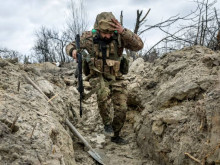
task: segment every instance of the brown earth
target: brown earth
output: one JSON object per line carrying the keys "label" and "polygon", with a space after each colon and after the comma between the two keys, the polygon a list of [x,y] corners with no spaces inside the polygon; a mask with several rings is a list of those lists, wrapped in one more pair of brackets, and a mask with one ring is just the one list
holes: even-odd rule
{"label": "brown earth", "polygon": [[[135,131],[137,135],[137,142],[144,156],[154,160],[159,164],[173,164],[178,165],[187,164],[219,164],[220,160],[220,84],[220,53],[212,51],[204,47],[198,46],[190,47],[174,52],[165,55],[153,63],[144,63],[142,59],[136,60],[131,67],[129,89],[130,87],[130,102],[134,105],[138,105],[142,111],[137,121],[134,126]],[[190,155],[194,157],[189,158]]]}
{"label": "brown earth", "polygon": [[[0,164],[16,165],[27,164],[69,165],[82,164],[86,165],[97,164],[89,155],[82,143],[69,129],[65,123],[67,117],[91,145],[93,148],[98,149],[109,158],[109,164],[144,165],[171,164],[179,165],[186,164],[199,164],[195,161],[205,162],[209,164],[213,163],[217,164],[220,159],[219,141],[220,137],[220,54],[203,47],[197,46],[187,48],[167,54],[158,59],[153,63],[144,62],[142,59],[138,59],[131,64],[130,71],[126,77],[130,82],[128,87],[129,93],[127,119],[122,131],[122,136],[130,142],[128,145],[121,146],[110,142],[110,137],[105,135],[103,131],[103,126],[97,108],[96,98],[95,95],[83,103],[83,117],[79,118],[79,95],[76,88],[76,80],[73,75],[76,65],[74,64],[60,68],[50,63],[22,65],[12,60],[4,60],[0,58]],[[51,100],[50,102],[23,77],[27,74]],[[89,90],[89,84],[85,82],[86,89]],[[189,158],[186,153],[193,157]],[[17,119],[13,127],[13,122]]]}

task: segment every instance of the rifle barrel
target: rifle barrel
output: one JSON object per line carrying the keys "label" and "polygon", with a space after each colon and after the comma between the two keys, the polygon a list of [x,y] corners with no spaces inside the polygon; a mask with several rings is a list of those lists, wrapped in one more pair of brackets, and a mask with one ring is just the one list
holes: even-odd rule
{"label": "rifle barrel", "polygon": [[84,90],[83,84],[82,73],[82,56],[80,52],[80,38],[79,34],[77,34],[75,39],[76,43],[77,55],[78,71],[78,87],[77,89],[80,94],[80,117],[82,117],[82,102]]}

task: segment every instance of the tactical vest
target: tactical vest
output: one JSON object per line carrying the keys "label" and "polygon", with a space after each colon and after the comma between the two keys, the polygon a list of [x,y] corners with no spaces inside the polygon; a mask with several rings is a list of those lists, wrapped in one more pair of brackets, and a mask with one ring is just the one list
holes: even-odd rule
{"label": "tactical vest", "polygon": [[121,41],[119,36],[116,31],[114,33],[111,40],[105,42],[100,39],[100,37],[99,33],[93,31],[93,48],[92,55],[91,53],[89,59],[85,60],[89,63],[87,65],[86,63],[83,65],[90,69],[88,70],[87,68],[87,72],[84,71],[85,75],[93,74],[96,72],[103,73],[107,75],[112,75],[106,77],[113,77],[111,76],[118,77],[122,76],[122,74],[127,74],[128,68],[128,61],[126,61],[124,57],[120,54],[118,54],[118,50],[121,46]]}

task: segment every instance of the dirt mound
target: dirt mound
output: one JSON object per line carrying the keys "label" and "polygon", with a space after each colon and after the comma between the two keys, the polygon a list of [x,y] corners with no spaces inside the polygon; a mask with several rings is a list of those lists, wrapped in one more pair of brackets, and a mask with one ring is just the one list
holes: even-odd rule
{"label": "dirt mound", "polygon": [[[144,156],[156,160],[158,164],[196,164],[196,162],[219,163],[220,157],[219,142],[220,144],[220,54],[212,51],[204,47],[198,46],[183,48],[182,50],[166,54],[162,58],[158,59],[153,63],[138,62],[138,67],[134,62],[131,67],[132,69],[128,77],[131,82],[129,86],[130,94],[129,104],[137,107],[142,112],[134,124],[134,128],[137,135],[137,141],[142,151]],[[135,72],[142,67],[141,71]],[[189,158],[190,155],[194,157]]]}
{"label": "dirt mound", "polygon": [[[8,60],[0,59],[0,74],[1,78],[0,85],[0,139],[0,164],[26,164],[37,165],[41,164],[56,165],[73,165],[78,164],[82,165],[97,164],[89,155],[86,148],[78,138],[69,131],[69,129],[65,123],[65,119],[68,118],[91,145],[105,154],[106,157],[109,157],[109,164],[152,164],[147,159],[142,159],[141,152],[137,145],[134,131],[130,122],[134,113],[130,111],[130,119],[129,117],[122,133],[131,143],[125,146],[119,146],[109,141],[110,137],[105,135],[103,131],[103,125],[97,107],[96,95],[94,95],[83,103],[83,118],[79,118],[79,95],[76,86],[76,81],[73,68],[77,68],[72,65],[60,68],[50,63],[24,65],[16,63],[12,63]],[[30,83],[29,78],[43,93],[41,93]],[[89,85],[85,81],[86,89]]]}
{"label": "dirt mound", "polygon": [[[78,95],[75,87],[67,86],[64,80],[65,75],[68,71],[60,71],[60,68],[48,63],[42,64],[20,65],[22,64],[11,63],[6,60],[0,59],[0,103],[0,164],[14,164],[12,165],[21,164],[66,164],[75,165],[75,160],[72,139],[65,129],[64,120],[67,117],[73,120],[76,116],[75,111],[78,104],[75,95]],[[28,75],[32,81],[36,83],[49,98],[56,96],[52,101],[53,105],[49,103],[42,94],[26,81],[23,75]]]}
{"label": "dirt mound", "polygon": [[[103,131],[103,125],[97,107],[96,96],[94,95],[83,103],[83,117],[79,118],[79,95],[77,91],[74,75],[76,64],[66,65],[63,67],[58,67],[50,63],[22,65],[12,60],[4,60],[0,58],[0,164],[30,164],[73,165],[77,164],[84,165],[97,164],[89,155],[85,147],[79,139],[69,131],[69,129],[65,123],[65,119],[68,118],[78,130],[93,147],[100,150],[106,156],[110,158],[108,164],[145,165],[170,164],[194,164],[198,162],[218,163],[220,159],[219,143],[220,135],[220,54],[203,47],[196,46],[187,48],[174,52],[165,55],[153,63],[147,63],[142,59],[138,59],[131,63],[129,74],[126,77],[130,82],[128,86],[129,93],[127,119],[122,131],[122,136],[131,143],[127,145],[122,146],[114,144],[110,141],[110,137],[105,135]],[[38,91],[30,82],[29,78],[42,90],[43,94]],[[86,92],[91,89],[88,82],[84,82],[86,86]]]}

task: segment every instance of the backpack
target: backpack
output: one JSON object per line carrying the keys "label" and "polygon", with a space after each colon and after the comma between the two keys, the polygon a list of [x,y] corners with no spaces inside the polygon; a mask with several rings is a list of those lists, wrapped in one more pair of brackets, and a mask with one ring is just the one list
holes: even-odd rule
{"label": "backpack", "polygon": [[128,73],[129,69],[129,60],[127,56],[128,55],[122,55],[121,61],[120,64],[120,72],[124,75],[126,75]]}

